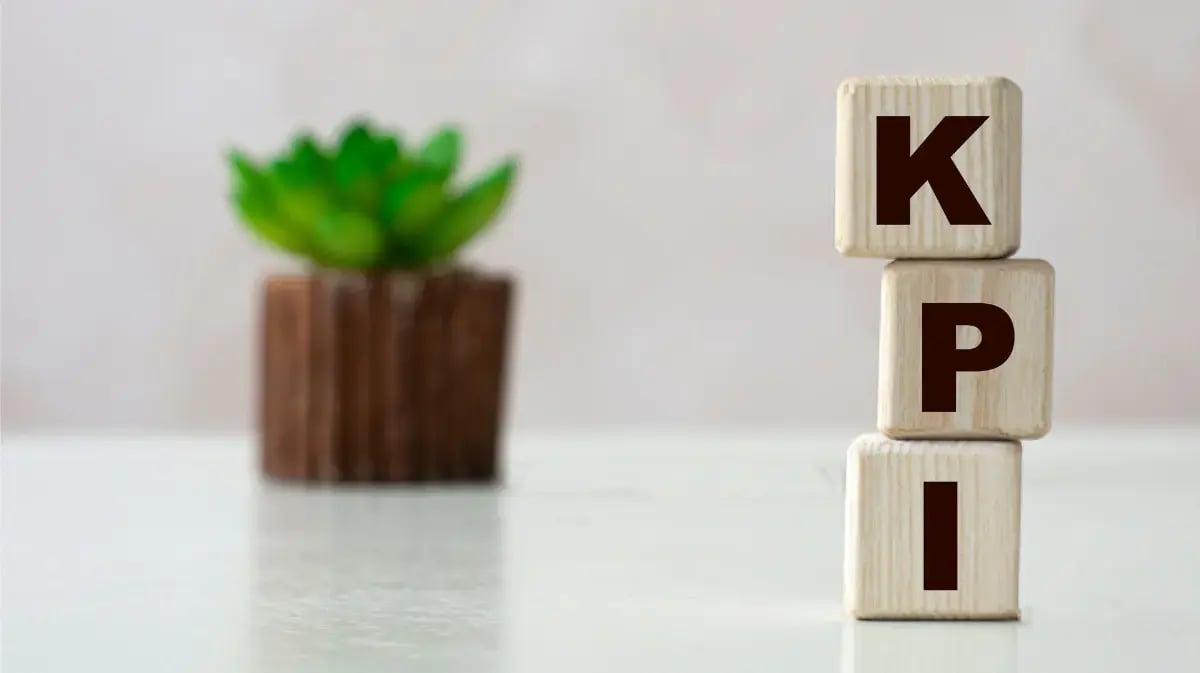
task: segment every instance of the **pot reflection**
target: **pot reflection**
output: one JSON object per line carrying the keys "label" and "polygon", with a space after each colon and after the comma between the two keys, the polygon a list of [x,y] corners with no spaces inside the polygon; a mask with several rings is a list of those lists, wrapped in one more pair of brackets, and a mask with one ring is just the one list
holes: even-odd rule
{"label": "pot reflection", "polygon": [[500,490],[482,487],[394,489],[362,488],[315,489],[264,483],[258,495],[253,547],[256,556],[252,590],[251,625],[256,670],[388,670],[407,661],[421,664],[421,670],[454,670],[480,668],[494,658],[500,646],[497,621],[502,583],[503,534],[499,521]]}

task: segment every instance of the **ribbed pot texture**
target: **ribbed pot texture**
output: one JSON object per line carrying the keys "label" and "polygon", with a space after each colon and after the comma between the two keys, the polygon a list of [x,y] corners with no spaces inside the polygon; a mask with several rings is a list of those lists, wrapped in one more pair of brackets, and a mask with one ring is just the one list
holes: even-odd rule
{"label": "ribbed pot texture", "polygon": [[260,426],[262,472],[271,478],[318,482],[372,482],[493,481],[498,478],[509,313],[513,282],[509,278],[470,271],[362,273],[320,270],[308,275],[271,276],[264,285]]}

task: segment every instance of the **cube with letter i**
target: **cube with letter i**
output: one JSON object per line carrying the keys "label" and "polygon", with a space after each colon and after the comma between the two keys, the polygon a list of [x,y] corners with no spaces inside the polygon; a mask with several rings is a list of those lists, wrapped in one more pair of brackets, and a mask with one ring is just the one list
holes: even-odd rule
{"label": "cube with letter i", "polygon": [[1020,518],[1021,443],[1013,441],[910,441],[869,434],[856,439],[848,452],[845,548],[845,606],[852,615],[867,619],[1010,619],[1019,616],[1018,597]]}

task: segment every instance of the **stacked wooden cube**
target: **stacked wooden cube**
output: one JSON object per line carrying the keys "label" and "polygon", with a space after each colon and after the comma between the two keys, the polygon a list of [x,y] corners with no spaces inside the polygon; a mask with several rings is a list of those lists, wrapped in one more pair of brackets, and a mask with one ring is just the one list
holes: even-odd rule
{"label": "stacked wooden cube", "polygon": [[851,614],[862,619],[1017,619],[1018,601],[1022,440],[1043,437],[1050,428],[1054,270],[1043,260],[1009,258],[1020,247],[1021,91],[1005,78],[874,77],[846,80],[838,89],[836,247],[843,255],[894,259],[883,272],[879,367],[878,432],[859,437],[848,450],[844,603]]}

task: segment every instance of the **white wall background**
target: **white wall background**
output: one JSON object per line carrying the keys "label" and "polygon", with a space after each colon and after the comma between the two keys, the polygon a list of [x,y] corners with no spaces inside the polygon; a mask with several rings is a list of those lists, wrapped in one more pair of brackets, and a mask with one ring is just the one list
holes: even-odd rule
{"label": "white wall background", "polygon": [[226,211],[223,149],[234,142],[259,151],[273,149],[301,124],[327,131],[360,110],[420,134],[447,118],[468,128],[472,170],[509,149],[524,154],[522,185],[508,217],[468,255],[488,265],[515,269],[523,280],[510,411],[521,426],[874,424],[879,261],[841,259],[833,250],[834,92],[840,77],[875,73],[996,73],[1014,77],[1025,93],[1024,256],[1045,257],[1058,267],[1056,422],[1200,420],[1200,103],[1200,3],[1177,1],[808,2],[683,0],[500,1],[260,0],[154,1],[9,0],[3,21],[3,421],[8,429],[143,428],[234,429],[252,422],[258,277],[292,262],[255,246]]}

